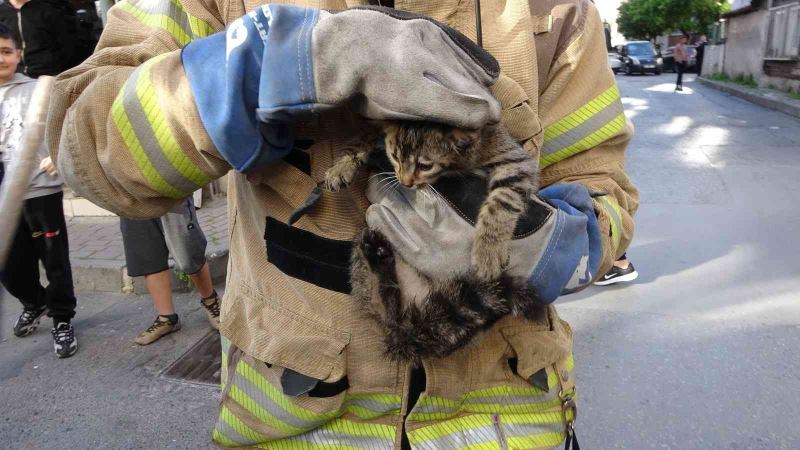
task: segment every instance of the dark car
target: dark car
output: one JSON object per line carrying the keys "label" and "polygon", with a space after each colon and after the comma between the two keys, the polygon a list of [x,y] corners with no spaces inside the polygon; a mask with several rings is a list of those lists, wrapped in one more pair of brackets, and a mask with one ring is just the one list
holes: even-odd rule
{"label": "dark car", "polygon": [[660,75],[663,71],[663,60],[658,56],[652,43],[645,41],[634,41],[624,44],[621,48],[621,53],[622,69],[626,74],[630,75],[634,73],[645,73],[649,72]]}
{"label": "dark car", "polygon": [[[665,71],[672,71],[673,73],[677,72],[674,59],[674,46],[671,46],[664,51],[662,56],[663,58],[663,67]],[[692,45],[687,45],[687,49],[688,57],[686,71],[690,71],[696,64],[696,59],[697,53],[696,46]]]}

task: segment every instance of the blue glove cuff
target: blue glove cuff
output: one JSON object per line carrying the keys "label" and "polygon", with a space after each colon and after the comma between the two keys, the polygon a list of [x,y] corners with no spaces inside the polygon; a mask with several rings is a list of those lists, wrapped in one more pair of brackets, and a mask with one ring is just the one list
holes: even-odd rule
{"label": "blue glove cuff", "polygon": [[291,116],[311,110],[316,99],[311,49],[312,31],[319,18],[319,10],[286,5],[265,5],[232,22],[225,33],[219,33],[190,43],[182,50],[182,60],[201,119],[207,132],[222,156],[238,171],[246,171],[263,166],[286,155],[293,147],[293,138],[288,122]]}
{"label": "blue glove cuff", "polygon": [[588,189],[582,185],[574,183],[552,185],[540,191],[539,195],[546,199],[557,209],[555,219],[556,223],[551,238],[543,255],[529,279],[530,284],[535,288],[542,302],[551,303],[560,295],[570,293],[591,282],[599,267],[602,255],[602,244],[599,225]]}

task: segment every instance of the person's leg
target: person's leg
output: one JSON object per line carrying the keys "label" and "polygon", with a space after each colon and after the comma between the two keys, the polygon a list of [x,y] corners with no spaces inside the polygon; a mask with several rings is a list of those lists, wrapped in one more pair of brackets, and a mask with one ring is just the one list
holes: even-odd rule
{"label": "person's leg", "polygon": [[175,314],[175,310],[171,294],[171,275],[169,269],[163,271],[151,274],[145,275],[145,280],[147,289],[153,301],[154,306],[157,312],[161,316],[170,316]]}
{"label": "person's leg", "polygon": [[77,352],[78,345],[71,319],[75,316],[76,303],[69,255],[66,223],[63,213],[63,193],[59,192],[49,195],[28,199],[24,213],[28,222],[32,229],[37,253],[44,266],[48,282],[46,290],[46,303],[54,324],[51,332],[54,342],[54,351],[59,358],[69,357]]}
{"label": "person's leg", "polygon": [[55,327],[59,323],[70,323],[75,314],[76,302],[70,261],[67,229],[63,209],[63,193],[59,192],[49,195],[35,198],[28,200],[30,206],[25,209],[28,220],[38,237],[34,239],[39,257],[43,264],[49,284],[46,290],[46,303]]}
{"label": "person's leg", "polygon": [[206,261],[198,272],[189,275],[193,285],[196,287],[198,293],[202,298],[206,298],[212,295],[214,291],[210,273],[210,269],[208,264]]}
{"label": "person's leg", "polygon": [[678,90],[682,90],[682,80],[685,63],[681,62],[677,64],[678,69],[678,73],[676,83],[676,87]]}
{"label": "person's leg", "polygon": [[188,274],[200,295],[202,305],[206,310],[210,324],[216,329],[219,325],[220,304],[218,296],[214,290],[208,265],[205,256],[207,242],[196,216],[196,211],[192,200],[190,197],[178,208],[164,215],[161,219],[167,244],[178,269]]}
{"label": "person's leg", "polygon": [[140,345],[147,345],[174,331],[178,331],[181,326],[172,301],[171,280],[168,262],[169,255],[161,225],[160,219],[137,220],[121,218],[120,223],[126,260],[127,269],[129,276],[144,276],[146,285],[158,315],[150,327],[136,337],[133,341]]}
{"label": "person's leg", "polygon": [[21,216],[8,256],[8,261],[14,262],[6,265],[0,276],[0,280],[7,291],[19,300],[23,307],[23,311],[15,323],[13,331],[16,336],[23,337],[32,334],[37,328],[41,318],[47,311],[45,303],[46,293],[39,281],[39,275],[38,260],[30,229],[25,218]]}

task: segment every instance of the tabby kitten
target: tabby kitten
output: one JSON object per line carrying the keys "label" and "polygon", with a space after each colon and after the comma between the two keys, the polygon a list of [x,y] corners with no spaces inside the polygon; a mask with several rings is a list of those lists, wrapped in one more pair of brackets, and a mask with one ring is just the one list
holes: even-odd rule
{"label": "tabby kitten", "polygon": [[356,240],[351,260],[351,295],[365,306],[365,312],[383,326],[385,353],[392,359],[409,362],[419,366],[423,358],[439,358],[447,356],[466,345],[479,333],[487,329],[504,316],[510,313],[532,319],[543,317],[547,309],[537,304],[535,293],[524,283],[504,275],[497,280],[488,282],[477,279],[473,274],[466,274],[447,280],[433,280],[420,273],[394,252],[390,243],[380,232],[366,228]]}
{"label": "tabby kitten", "polygon": [[[472,267],[478,279],[490,282],[499,278],[509,259],[508,249],[517,221],[527,207],[529,198],[538,188],[538,162],[522,148],[501,125],[489,125],[475,132],[426,122],[387,123],[384,127],[386,153],[395,170],[395,175],[400,184],[408,188],[425,188],[435,182],[440,176],[457,173],[473,173],[486,177],[488,186],[488,195],[482,204],[477,218],[476,229],[471,258]],[[351,182],[359,167],[365,163],[372,149],[367,140],[363,144],[352,147],[349,154],[339,159],[326,173],[326,184],[333,191]]]}
{"label": "tabby kitten", "polygon": [[[467,131],[429,123],[387,123],[384,128],[387,156],[394,168],[397,182],[409,188],[425,188],[443,175],[475,173],[487,178],[488,192],[478,214],[469,272],[447,280],[433,280],[420,273],[397,255],[381,233],[367,229],[357,238],[351,262],[352,295],[367,306],[367,310],[384,328],[387,354],[396,359],[419,362],[423,357],[443,357],[464,346],[479,332],[486,329],[506,314],[512,313],[529,317],[543,310],[534,306],[535,294],[522,282],[502,275],[508,260],[508,246],[520,215],[525,211],[529,198],[537,188],[537,165],[535,160],[519,146],[502,126],[488,126],[478,131]],[[368,138],[350,147],[347,155],[339,159],[325,175],[329,189],[337,190],[351,181],[360,166],[366,163],[373,148]]]}

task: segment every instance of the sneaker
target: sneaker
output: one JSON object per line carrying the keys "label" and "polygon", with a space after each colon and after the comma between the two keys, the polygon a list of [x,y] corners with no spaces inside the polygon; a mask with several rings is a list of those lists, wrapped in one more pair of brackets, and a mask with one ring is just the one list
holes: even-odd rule
{"label": "sneaker", "polygon": [[206,310],[207,315],[209,322],[214,329],[219,330],[220,316],[220,300],[218,295],[215,290],[211,297],[203,299],[201,299],[201,304]]}
{"label": "sneaker", "polygon": [[66,358],[75,354],[77,350],[77,340],[75,337],[74,328],[71,323],[60,322],[56,327],[51,330],[54,341],[54,348],[56,355],[60,358]]}
{"label": "sneaker", "polygon": [[134,343],[141,345],[148,345],[156,341],[162,337],[173,332],[180,330],[181,326],[179,319],[173,323],[168,320],[162,320],[162,316],[158,316],[151,326],[134,339]]}
{"label": "sneaker", "polygon": [[594,283],[596,285],[603,286],[623,282],[633,281],[638,277],[638,273],[635,269],[632,263],[629,263],[628,267],[624,269],[614,266],[601,278]]}
{"label": "sneaker", "polygon": [[40,320],[48,311],[46,307],[42,307],[41,309],[35,310],[23,310],[23,311],[17,320],[13,328],[14,335],[18,337],[24,337],[33,333],[38,327]]}

